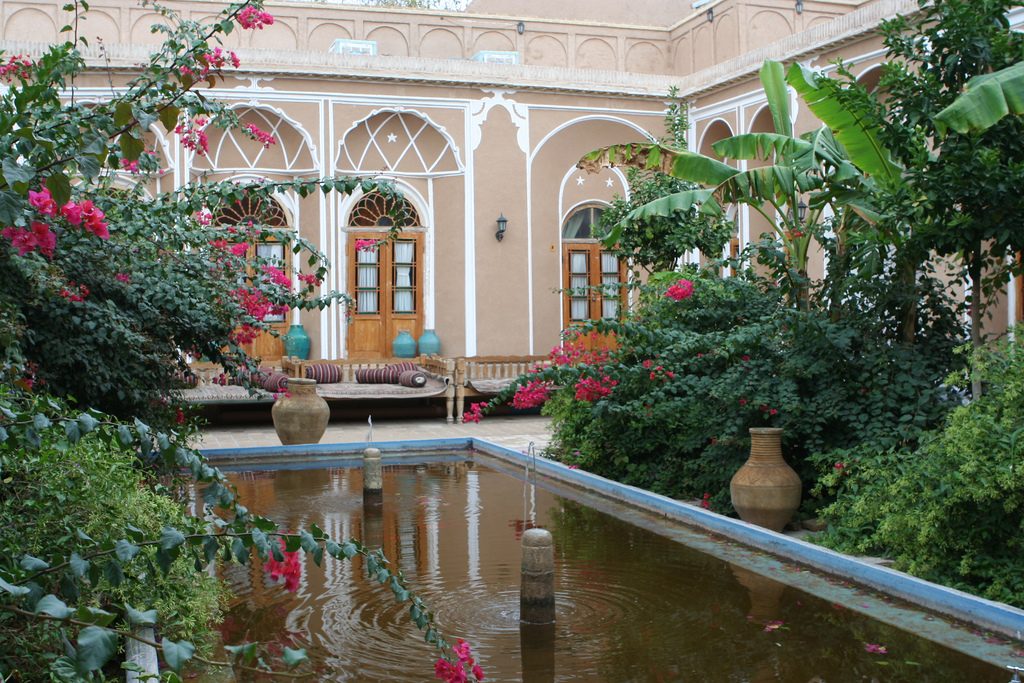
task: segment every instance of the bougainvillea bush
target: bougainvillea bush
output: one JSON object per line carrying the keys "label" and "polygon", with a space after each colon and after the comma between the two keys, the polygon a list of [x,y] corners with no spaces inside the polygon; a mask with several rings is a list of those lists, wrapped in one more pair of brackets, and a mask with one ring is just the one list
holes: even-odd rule
{"label": "bougainvillea bush", "polygon": [[[270,328],[268,318],[293,309],[322,308],[341,295],[319,289],[328,264],[322,254],[291,231],[248,221],[225,224],[221,214],[243,200],[259,203],[277,193],[392,191],[388,186],[356,178],[301,178],[285,182],[195,183],[162,193],[152,179],[160,172],[155,130],[198,155],[208,153],[208,127],[238,127],[238,118],[211,95],[225,73],[241,65],[238,56],[218,45],[219,37],[234,30],[260,30],[275,20],[257,1],[230,5],[206,24],[182,20],[169,9],[154,6],[166,19],[166,43],[128,79],[111,72],[109,100],[83,102],[75,88],[87,72],[74,22],[64,30],[68,39],[39,57],[0,54],[0,473],[3,483],[0,508],[0,678],[22,680],[92,681],[123,674],[117,660],[126,641],[135,638],[157,649],[167,670],[162,680],[177,680],[183,665],[199,663],[254,672],[302,665],[306,653],[287,648],[273,665],[256,643],[243,643],[208,655],[191,642],[216,615],[216,591],[208,591],[207,569],[214,563],[260,561],[290,565],[285,553],[303,552],[313,562],[362,556],[369,573],[409,608],[409,618],[433,647],[462,673],[464,649],[456,651],[436,628],[433,615],[381,553],[352,540],[332,539],[315,525],[289,533],[240,505],[227,479],[188,444],[193,431],[172,390],[188,380],[186,359],[203,355],[247,383],[258,364],[244,348]],[[260,257],[253,245],[274,240],[291,252],[302,272],[287,272],[283,263]],[[184,516],[185,476],[198,483],[206,506],[199,517]],[[277,144],[272,135],[250,124],[242,131],[263,147]],[[89,8],[84,2],[64,7],[76,16]],[[155,626],[156,640],[136,631]]]}
{"label": "bougainvillea bush", "polygon": [[884,448],[913,441],[922,430],[936,423],[953,406],[953,393],[940,382],[949,366],[949,354],[938,357],[884,342],[882,331],[860,319],[834,321],[818,311],[800,311],[788,305],[779,289],[754,276],[723,279],[706,270],[661,279],[645,293],[643,309],[625,322],[602,322],[597,329],[615,334],[615,348],[604,352],[575,351],[581,340],[572,338],[553,352],[554,367],[522,378],[498,400],[540,405],[554,418],[554,455],[595,473],[678,497],[703,498],[716,509],[729,510],[728,481],[748,455],[750,426],[784,426],[784,451],[808,485],[816,481],[818,470],[808,457],[868,441]]}

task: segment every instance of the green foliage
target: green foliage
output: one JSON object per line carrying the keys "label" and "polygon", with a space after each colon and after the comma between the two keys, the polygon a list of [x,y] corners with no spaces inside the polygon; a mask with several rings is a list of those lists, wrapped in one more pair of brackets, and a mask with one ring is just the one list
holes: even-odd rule
{"label": "green foliage", "polygon": [[[341,561],[361,555],[370,574],[392,591],[397,601],[410,604],[410,618],[429,643],[451,658],[450,644],[436,626],[434,615],[412,590],[400,569],[393,570],[380,550],[370,550],[354,539],[336,542],[315,524],[295,533],[283,533],[272,520],[253,515],[238,502],[225,476],[183,442],[184,434],[154,430],[138,420],[129,425],[98,412],[80,413],[58,399],[0,386],[0,469],[5,487],[0,509],[4,530],[0,546],[0,674],[18,670],[19,680],[47,680],[48,672],[62,681],[96,680],[118,650],[134,626],[155,624],[164,637],[161,643],[145,641],[159,650],[164,662],[176,671],[187,662],[252,671],[268,670],[258,643],[246,643],[226,649],[230,662],[205,656],[192,641],[218,613],[219,588],[205,571],[212,562],[247,564],[254,553],[261,559],[301,550],[320,565],[325,555]],[[203,517],[188,516],[153,479],[158,463],[164,470],[189,472],[200,487]],[[306,660],[302,650],[284,651],[282,663],[290,669]]]}
{"label": "green foliage", "polygon": [[[213,24],[184,21],[165,8],[167,43],[107,101],[83,104],[75,99],[73,80],[85,67],[73,41],[58,44],[24,70],[0,96],[0,288],[0,371],[12,371],[58,395],[76,397],[82,404],[119,416],[167,426],[177,413],[166,397],[180,385],[187,353],[223,364],[229,373],[248,378],[260,361],[245,354],[246,341],[271,330],[267,315],[293,309],[322,309],[345,296],[317,288],[328,270],[325,256],[291,230],[263,225],[259,215],[241,225],[219,225],[218,212],[242,200],[271,202],[275,193],[303,197],[317,192],[392,191],[388,186],[354,178],[299,178],[291,181],[199,182],[161,193],[154,178],[159,166],[154,130],[179,137],[202,154],[207,129],[238,127],[239,121],[231,109],[194,89],[200,85],[212,89],[232,66],[214,45],[248,3],[228,7]],[[279,242],[308,279],[295,283],[286,265],[259,255],[252,245],[268,241]],[[66,211],[68,202],[102,212],[100,223],[92,224]],[[48,193],[48,205],[31,193]]]}
{"label": "green foliage", "polygon": [[[702,213],[691,204],[678,211],[667,211],[662,215],[639,216],[634,214],[637,209],[660,198],[697,189],[697,184],[675,178],[659,171],[631,167],[625,172],[630,191],[630,198],[616,197],[602,215],[596,237],[605,240],[608,247],[634,267],[653,272],[672,269],[681,257],[695,249],[709,258],[719,258],[725,245],[735,230],[733,224],[722,216],[713,216]],[[680,150],[686,150],[686,132],[689,126],[686,105],[674,98],[666,111],[665,124],[668,134],[664,143]]]}
{"label": "green foliage", "polygon": [[1017,343],[1005,341],[980,350],[974,357],[974,371],[988,383],[987,393],[950,413],[944,428],[927,434],[917,450],[861,448],[819,459],[824,485],[832,490],[837,500],[823,511],[831,527],[823,542],[842,551],[892,556],[898,569],[1024,608],[1024,576],[1020,564],[1024,551],[1024,473],[1021,466],[1024,440],[1024,352]]}
{"label": "green foliage", "polygon": [[[954,364],[951,344],[943,337],[922,341],[917,350],[886,341],[886,318],[866,312],[834,321],[820,310],[800,311],[785,305],[779,288],[739,277],[722,280],[705,273],[696,276],[693,296],[679,302],[663,295],[664,287],[647,294],[647,306],[628,323],[601,327],[615,332],[617,347],[606,360],[559,368],[519,380],[548,379],[562,388],[544,410],[555,418],[555,454],[598,474],[679,497],[697,497],[710,492],[719,509],[728,509],[728,482],[749,451],[749,426],[783,426],[786,430],[784,449],[789,461],[810,484],[819,474],[807,459],[814,454],[871,442],[882,448],[915,442],[921,431],[937,423],[953,404],[941,379]],[[606,376],[617,382],[610,394],[593,402],[575,398],[580,378]]]}

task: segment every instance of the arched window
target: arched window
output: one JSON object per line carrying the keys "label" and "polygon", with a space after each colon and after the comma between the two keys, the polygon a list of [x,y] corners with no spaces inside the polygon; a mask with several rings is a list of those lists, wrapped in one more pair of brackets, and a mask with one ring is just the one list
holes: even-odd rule
{"label": "arched window", "polygon": [[569,216],[562,228],[562,235],[563,239],[592,239],[595,231],[594,228],[598,225],[600,218],[604,211],[604,208],[599,206],[591,206],[579,209]]}
{"label": "arched window", "polygon": [[391,195],[387,195],[377,192],[371,192],[360,198],[353,208],[349,222],[350,226],[363,228],[382,227],[390,229],[395,226],[400,229],[419,226],[421,222],[415,209],[407,200]]}
{"label": "arched window", "polygon": [[[244,230],[252,225],[274,228],[288,228],[289,224],[286,213],[280,204],[272,198],[253,196],[247,196],[232,203],[221,206],[215,213],[215,223],[222,226],[239,226]],[[285,244],[271,240],[255,242],[250,245],[247,256],[251,263],[258,257],[264,262],[277,267],[286,273],[290,273],[290,263],[288,251]],[[250,355],[261,358],[265,362],[275,361],[283,355],[283,344],[279,336],[264,333],[245,348]],[[288,330],[290,313],[269,315],[264,319],[280,336]]]}
{"label": "arched window", "polygon": [[561,230],[563,245],[563,310],[565,319],[569,324],[602,318],[613,319],[619,316],[624,297],[625,268],[615,253],[606,249],[593,236],[605,207],[592,205],[578,208],[566,218]]}

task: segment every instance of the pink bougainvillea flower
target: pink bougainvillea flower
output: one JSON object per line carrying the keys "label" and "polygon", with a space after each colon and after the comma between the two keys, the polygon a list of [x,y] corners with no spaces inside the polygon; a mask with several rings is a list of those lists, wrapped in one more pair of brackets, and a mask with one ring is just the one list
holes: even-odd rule
{"label": "pink bougainvillea flower", "polygon": [[140,171],[137,161],[131,161],[125,158],[121,158],[120,161],[121,168],[129,173],[134,174],[138,174]]}
{"label": "pink bougainvillea flower", "polygon": [[773,620],[766,623],[763,629],[764,632],[770,632],[775,631],[779,629],[784,625],[784,621],[780,620]]}
{"label": "pink bougainvillea flower", "polygon": [[377,248],[377,240],[369,239],[356,239],[354,245],[356,250],[365,252],[372,251]]}
{"label": "pink bougainvillea flower", "polygon": [[120,272],[115,274],[115,278],[116,280],[125,284],[130,284],[131,278],[129,274],[124,272]]}
{"label": "pink bougainvillea flower", "polygon": [[681,279],[667,289],[665,296],[674,300],[679,301],[687,299],[692,296],[694,289],[694,285],[692,281],[685,279]]}
{"label": "pink bougainvillea flower", "polygon": [[27,80],[31,74],[30,70],[34,65],[32,61],[23,55],[12,55],[5,64],[0,64],[0,80],[11,82],[16,78],[25,79]]}
{"label": "pink bougainvillea flower", "polygon": [[297,277],[300,281],[309,286],[314,287],[318,286],[322,284],[322,280],[315,274],[299,274]]}
{"label": "pink bougainvillea flower", "polygon": [[273,266],[268,265],[264,265],[261,269],[270,279],[273,283],[283,287],[291,287],[291,280],[289,276],[281,270]]}
{"label": "pink bougainvillea flower", "polygon": [[56,236],[46,223],[34,221],[28,229],[20,227],[9,226],[0,231],[0,235],[10,240],[12,245],[20,257],[37,250],[47,258],[52,258],[56,245]]}
{"label": "pink bougainvillea flower", "polygon": [[48,216],[54,216],[58,213],[58,208],[48,189],[44,187],[37,192],[31,190],[28,192],[29,200],[29,204],[41,214]]}
{"label": "pink bougainvillea flower", "polygon": [[746,406],[748,402],[746,398],[741,398],[739,399],[738,400],[738,404],[741,406]]}
{"label": "pink bougainvillea flower", "polygon": [[879,654],[883,655],[888,653],[887,649],[884,645],[873,643],[864,643],[864,648],[866,652],[874,654]]}
{"label": "pink bougainvillea flower", "polygon": [[705,509],[710,509],[710,502],[711,494],[708,492],[704,492],[701,502],[701,507]]}
{"label": "pink bougainvillea flower", "polygon": [[538,380],[531,380],[526,384],[518,387],[513,397],[512,402],[513,407],[519,409],[527,409],[539,407],[547,401],[550,395],[551,387],[549,383]]}
{"label": "pink bougainvillea flower", "polygon": [[573,470],[579,469],[579,466],[574,464],[567,465],[568,469]]}
{"label": "pink bougainvillea flower", "polygon": [[272,134],[262,130],[254,124],[251,123],[244,126],[243,131],[249,136],[261,144],[265,149],[276,143],[276,140]]}
{"label": "pink bougainvillea flower", "polygon": [[269,13],[252,6],[247,6],[238,13],[237,20],[241,27],[248,30],[262,30],[265,26],[274,25],[274,17]]}
{"label": "pink bougainvillea flower", "polygon": [[483,417],[482,408],[482,404],[478,403],[472,403],[468,411],[464,412],[463,421],[466,422],[479,423]]}
{"label": "pink bougainvillea flower", "polygon": [[[576,400],[591,402],[599,400],[611,394],[614,387],[619,383],[608,376],[604,375],[600,379],[589,377],[585,377],[579,380],[575,386],[576,391],[575,396]],[[655,373],[650,373],[651,379],[655,379]]]}
{"label": "pink bougainvillea flower", "polygon": [[243,242],[244,243],[237,243],[231,246],[230,250],[232,254],[238,257],[244,257],[248,250],[248,244]]}

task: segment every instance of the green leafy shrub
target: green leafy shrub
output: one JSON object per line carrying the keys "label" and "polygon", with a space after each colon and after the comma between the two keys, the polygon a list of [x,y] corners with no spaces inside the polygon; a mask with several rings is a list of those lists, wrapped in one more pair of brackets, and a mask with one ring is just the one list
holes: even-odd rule
{"label": "green leafy shrub", "polygon": [[[139,537],[159,537],[163,527],[189,528],[195,521],[188,519],[181,505],[154,490],[154,484],[139,467],[138,455],[100,432],[92,432],[71,445],[66,435],[43,429],[39,448],[29,450],[0,445],[0,463],[5,483],[0,505],[0,555],[3,564],[14,563],[24,555],[42,558],[67,557],[83,545],[82,533],[100,546],[112,546],[129,529],[136,529]],[[126,603],[140,609],[156,609],[160,617],[160,634],[174,640],[203,641],[219,619],[223,587],[215,578],[196,571],[191,558],[183,555],[174,561],[166,574],[156,569],[140,575],[125,572],[110,565],[98,564],[102,571],[95,583],[82,581],[76,588],[78,603],[118,613]],[[7,675],[16,670],[20,681],[49,680],[48,663],[64,650],[54,628],[29,624],[25,620],[10,617],[0,620],[0,669]],[[137,560],[154,564],[154,548],[145,547]]]}
{"label": "green leafy shrub", "polygon": [[1003,342],[976,353],[973,368],[990,385],[985,395],[951,412],[943,429],[928,433],[917,450],[874,451],[864,447],[842,455],[845,460],[818,459],[824,472],[823,485],[832,489],[837,499],[822,512],[831,527],[822,542],[842,551],[888,555],[894,559],[897,567],[916,575],[1024,608],[1024,446],[1024,354],[1017,343]]}
{"label": "green leafy shrub", "polygon": [[[664,289],[646,295],[647,304],[635,318],[623,324],[602,323],[602,328],[616,332],[617,350],[585,364],[563,365],[522,379],[519,383],[547,380],[560,387],[544,411],[554,417],[554,455],[596,473],[677,497],[698,497],[710,492],[715,508],[728,510],[728,482],[749,450],[749,426],[784,426],[784,452],[810,489],[819,472],[808,456],[869,442],[882,449],[912,442],[922,431],[939,423],[954,403],[939,380],[953,364],[947,348],[930,353],[885,342],[884,334],[861,318],[834,320],[817,310],[801,311],[787,306],[780,290],[763,282],[739,277],[722,279],[707,273],[694,275],[694,294],[680,301],[664,296]],[[611,391],[595,400],[579,400],[579,382],[604,378]]]}

